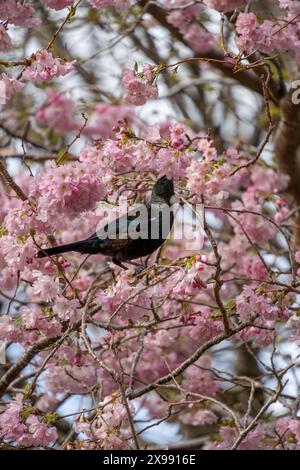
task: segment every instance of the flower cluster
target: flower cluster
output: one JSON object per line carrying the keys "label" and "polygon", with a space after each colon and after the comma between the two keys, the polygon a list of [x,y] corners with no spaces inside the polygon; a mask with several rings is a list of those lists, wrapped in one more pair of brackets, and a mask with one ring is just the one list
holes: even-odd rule
{"label": "flower cluster", "polygon": [[155,72],[154,67],[149,64],[144,64],[142,72],[139,73],[135,71],[129,69],[125,69],[123,73],[123,82],[127,92],[127,94],[125,97],[125,101],[130,104],[138,106],[145,104],[149,99],[156,99],[158,96],[158,90],[156,84],[154,84],[155,76]]}
{"label": "flower cluster", "polygon": [[38,203],[37,210],[39,219],[43,221],[49,221],[58,220],[60,216],[65,217],[65,216],[72,217],[86,210],[92,210],[97,202],[103,197],[106,191],[99,174],[87,172],[84,165],[80,163],[73,163],[54,168],[50,168],[35,180],[31,193],[32,198],[38,198]]}
{"label": "flower cluster", "polygon": [[[300,50],[299,27],[297,22],[288,22],[284,28],[281,27],[281,22],[266,20],[259,22],[255,13],[240,13],[236,22],[236,34],[237,32],[236,43],[242,52],[250,53],[256,50],[266,53],[269,53],[275,50],[285,50],[289,49],[295,52],[296,62],[300,63]],[[289,21],[289,16],[280,18],[283,21]]]}
{"label": "flower cluster", "polygon": [[75,61],[69,62],[64,61],[61,59],[54,57],[52,53],[45,50],[41,50],[36,53],[32,58],[32,63],[30,66],[26,67],[22,74],[23,77],[30,81],[34,82],[38,82],[47,81],[54,77],[64,76],[73,70]]}
{"label": "flower cluster", "polygon": [[[99,442],[102,449],[115,450],[123,450],[130,449],[129,442],[127,442],[127,435],[128,417],[125,406],[121,402],[120,400],[113,397],[107,397],[99,406],[96,417],[91,424],[82,422],[77,424],[76,428],[78,432],[83,432],[86,436],[86,438],[94,442]],[[94,448],[99,448],[98,446]]]}
{"label": "flower cluster", "polygon": [[172,10],[167,16],[167,20],[170,24],[178,29],[189,46],[195,52],[207,52],[212,48],[213,42],[213,38],[212,34],[205,30],[205,29],[197,19],[200,14],[204,9],[203,5],[197,4],[183,8],[186,2],[185,0],[176,2],[180,9],[174,9],[174,6],[172,2],[167,2],[172,9]]}
{"label": "flower cluster", "polygon": [[0,19],[9,23],[19,26],[23,26],[29,28],[37,26],[40,24],[40,19],[36,15],[34,7],[28,3],[22,3],[16,0],[7,0],[0,3]]}
{"label": "flower cluster", "polygon": [[0,437],[5,442],[16,442],[19,446],[26,447],[47,447],[56,440],[58,436],[55,428],[48,426],[40,420],[37,415],[33,414],[35,410],[22,403],[22,395],[18,395],[15,400],[11,401],[7,406],[5,411],[0,416]]}
{"label": "flower cluster", "polygon": [[89,119],[86,127],[83,132],[86,136],[97,138],[102,138],[104,139],[113,138],[115,134],[114,131],[117,125],[126,122],[130,126],[136,125],[138,128],[142,128],[146,125],[135,115],[134,108],[129,106],[115,105],[100,103],[95,106]]}
{"label": "flower cluster", "polygon": [[88,0],[88,1],[94,8],[101,9],[107,7],[112,7],[116,9],[117,10],[122,10],[127,8],[131,5],[129,0]]}
{"label": "flower cluster", "polygon": [[48,7],[56,10],[60,10],[69,6],[72,6],[74,2],[74,0],[41,0],[42,3]]}
{"label": "flower cluster", "polygon": [[209,7],[216,10],[223,12],[227,12],[232,11],[236,8],[242,6],[244,6],[252,2],[254,0],[204,0],[204,3]]}
{"label": "flower cluster", "polygon": [[75,104],[71,98],[67,97],[60,93],[56,91],[50,91],[45,102],[38,109],[35,116],[38,121],[50,127],[60,133],[63,133],[77,130],[80,128],[80,124],[79,120],[74,117],[75,108]]}
{"label": "flower cluster", "polygon": [[4,96],[1,96],[0,101],[1,99],[1,104],[5,104],[11,97],[14,92],[20,92],[22,89],[24,85],[23,83],[13,77],[9,77],[7,74],[3,73],[1,74],[0,85],[2,90],[4,90]]}

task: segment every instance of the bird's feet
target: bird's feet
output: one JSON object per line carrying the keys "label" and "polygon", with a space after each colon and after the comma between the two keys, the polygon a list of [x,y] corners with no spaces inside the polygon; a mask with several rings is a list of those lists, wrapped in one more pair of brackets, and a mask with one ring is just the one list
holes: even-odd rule
{"label": "bird's feet", "polygon": [[[134,275],[137,275],[144,271],[147,268],[144,265],[133,261],[126,261],[126,264],[129,264],[136,267],[135,272],[134,270]],[[112,258],[113,263],[122,268],[126,270],[129,269],[117,259],[116,258]]]}
{"label": "bird's feet", "polygon": [[124,265],[116,258],[112,258],[112,261],[115,265],[124,269],[127,270],[128,268]]}

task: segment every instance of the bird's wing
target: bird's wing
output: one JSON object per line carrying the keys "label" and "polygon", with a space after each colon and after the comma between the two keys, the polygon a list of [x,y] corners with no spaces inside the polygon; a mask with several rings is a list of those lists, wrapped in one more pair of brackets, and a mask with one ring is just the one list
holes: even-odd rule
{"label": "bird's wing", "polygon": [[[159,238],[159,229],[162,219],[167,219],[167,215],[164,211],[160,212],[148,203],[146,204],[137,206],[122,216],[99,228],[95,234],[89,239],[103,241],[109,239],[109,240],[120,239],[129,239],[127,238],[135,239],[140,238],[144,239],[153,238]],[[151,233],[148,232],[157,233],[157,236],[155,235],[151,237]],[[167,223],[167,232],[169,232],[169,226]],[[168,210],[168,206],[166,206],[166,210]]]}
{"label": "bird's wing", "polygon": [[147,230],[149,222],[148,210],[146,205],[140,205],[135,208],[122,216],[99,228],[96,233],[96,236],[102,240],[107,239],[122,238],[122,237],[126,238],[129,232],[137,231],[137,230],[145,232]]}

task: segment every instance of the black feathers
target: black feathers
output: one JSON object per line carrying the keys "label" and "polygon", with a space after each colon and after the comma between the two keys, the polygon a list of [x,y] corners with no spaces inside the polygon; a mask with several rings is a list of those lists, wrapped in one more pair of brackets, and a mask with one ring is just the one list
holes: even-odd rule
{"label": "black feathers", "polygon": [[174,192],[173,181],[164,176],[155,183],[153,188],[150,201],[146,204],[132,211],[104,226],[89,238],[81,241],[55,247],[47,248],[38,252],[37,256],[41,258],[73,251],[85,254],[95,254],[99,253],[111,257],[116,264],[122,266],[121,262],[129,262],[134,259],[146,256],[150,254],[160,247],[167,237],[173,225],[174,216],[171,209],[172,199]]}

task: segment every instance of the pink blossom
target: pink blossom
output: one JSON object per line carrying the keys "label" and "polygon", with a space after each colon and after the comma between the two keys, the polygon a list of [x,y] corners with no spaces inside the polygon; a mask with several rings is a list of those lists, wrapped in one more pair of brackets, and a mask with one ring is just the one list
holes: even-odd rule
{"label": "pink blossom", "polygon": [[194,21],[203,10],[204,9],[203,5],[198,4],[184,8],[178,9],[173,8],[178,5],[178,6],[182,6],[188,2],[182,1],[177,1],[175,6],[173,2],[167,1],[166,5],[173,9],[168,13],[167,18],[168,22],[177,28],[183,33],[188,30],[188,25]]}
{"label": "pink blossom", "polygon": [[237,312],[239,315],[242,321],[246,322],[250,320],[250,318],[256,315],[260,315],[265,321],[280,319],[285,317],[287,313],[285,303],[281,304],[283,305],[273,303],[270,297],[263,295],[257,294],[253,288],[246,286],[248,287],[244,287],[242,292],[236,299]]}
{"label": "pink blossom", "polygon": [[4,224],[10,235],[23,236],[28,236],[28,233],[33,229],[43,232],[46,229],[43,223],[37,219],[37,212],[33,211],[31,206],[28,200],[24,201],[17,200],[16,207],[12,208],[7,214],[4,220]]}
{"label": "pink blossom", "polygon": [[47,447],[56,440],[58,436],[55,428],[42,423],[36,415],[30,414],[27,418],[23,418],[22,413],[27,412],[26,405],[22,403],[22,395],[20,394],[8,404],[4,412],[0,416],[0,436],[3,441],[6,442],[16,441],[19,445],[26,447]]}
{"label": "pink blossom", "polygon": [[235,232],[240,234],[245,231],[253,242],[264,243],[274,237],[276,233],[276,227],[263,217],[261,215],[260,195],[254,188],[248,187],[248,191],[242,194],[242,202],[238,201],[234,201],[231,208],[242,211],[236,215],[243,226],[233,223]]}
{"label": "pink blossom", "polygon": [[217,151],[215,147],[213,146],[213,142],[214,141],[203,138],[205,139],[200,139],[197,146],[199,150],[203,153],[204,158],[208,160],[208,161],[216,159],[217,155]]}
{"label": "pink blossom", "polygon": [[41,0],[42,3],[50,8],[52,8],[56,10],[59,10],[69,6],[73,5],[74,1],[75,0]]}
{"label": "pink blossom", "polygon": [[145,131],[144,137],[147,142],[154,142],[152,143],[159,141],[161,137],[160,131],[160,127],[159,125],[155,125],[153,126],[148,126],[146,130]]}
{"label": "pink blossom", "polygon": [[97,376],[95,373],[95,367],[88,364],[81,366],[69,364],[68,365],[66,357],[62,361],[63,366],[52,365],[48,368],[46,377],[45,379],[47,390],[53,393],[63,392],[66,393],[88,393],[91,388],[94,387],[97,382]]}
{"label": "pink blossom", "polygon": [[103,154],[104,158],[102,157],[103,162],[105,165],[105,159],[108,163],[110,167],[111,166],[114,171],[126,171],[132,167],[133,159],[132,150],[127,152],[127,149],[119,146],[117,142],[108,140],[103,147],[102,156]]}
{"label": "pink blossom", "polygon": [[222,332],[222,326],[220,321],[216,321],[212,316],[210,309],[203,307],[202,311],[198,311],[194,319],[194,324],[189,334],[191,339],[197,342],[202,343],[208,341]]}
{"label": "pink blossom", "polygon": [[60,93],[56,91],[50,91],[48,95],[47,99],[43,105],[37,110],[36,115],[36,119],[42,123],[46,124],[60,133],[63,133],[77,130],[80,128],[80,124],[79,120],[75,118],[75,104],[71,98],[67,97]]}
{"label": "pink blossom", "polygon": [[[128,443],[126,442],[128,421],[128,416],[124,406],[119,399],[108,396],[99,405],[99,411],[96,418],[91,424],[87,423],[79,423],[76,427],[77,432],[83,432],[88,438],[92,439],[92,436],[96,437],[101,446],[100,448],[113,450],[124,449],[128,449]],[[132,405],[130,405],[130,412],[134,415],[134,410]]]}
{"label": "pink blossom", "polygon": [[184,295],[182,294],[189,295],[194,295],[198,293],[200,289],[204,289],[206,288],[206,284],[205,283],[201,278],[199,274],[199,271],[195,269],[195,267],[191,269],[190,269],[177,284],[175,288],[174,287],[174,292],[175,294]]}
{"label": "pink blossom", "polygon": [[40,25],[40,19],[35,15],[35,11],[34,7],[27,3],[21,3],[15,0],[7,0],[1,2],[0,9],[0,19],[5,20],[13,24],[30,28]]}
{"label": "pink blossom", "polygon": [[164,347],[169,348],[173,345],[174,339],[171,334],[166,331],[158,331],[157,333],[152,335],[147,338],[146,343],[150,342],[152,346]]}
{"label": "pink blossom", "polygon": [[[217,393],[220,385],[210,372],[204,369],[210,367],[211,363],[211,359],[209,356],[205,356],[195,364],[200,367],[191,366],[186,370],[183,375],[184,377],[181,384],[182,388],[190,391],[208,396],[214,397]],[[203,369],[200,369],[202,365]]]}
{"label": "pink blossom", "polygon": [[16,286],[17,280],[17,273],[14,268],[10,266],[7,266],[1,270],[0,273],[0,281],[2,288],[7,289],[9,290],[14,288]]}
{"label": "pink blossom", "polygon": [[6,315],[2,315],[0,318],[0,339],[2,340],[6,340],[12,342],[18,342],[22,338],[22,334],[17,324],[13,320],[10,316]]}
{"label": "pink blossom", "polygon": [[[167,16],[167,21],[174,26],[178,28],[187,44],[196,52],[207,52],[213,47],[213,35],[202,27],[197,20],[198,15],[203,11],[203,5],[194,5],[186,8],[176,9],[173,3],[169,3],[169,6],[173,9]],[[183,6],[184,2],[178,2],[179,6]]]}
{"label": "pink blossom", "polygon": [[257,190],[263,191],[268,193],[281,191],[287,188],[289,180],[289,176],[282,173],[276,173],[273,169],[260,166],[255,166],[251,172],[251,180]]}
{"label": "pink blossom", "polygon": [[[230,449],[240,435],[232,416],[208,399],[215,396],[234,410],[243,430],[250,424],[252,416],[245,417],[246,410],[227,400],[238,377],[245,373],[234,368],[238,349],[249,343],[268,364],[273,342],[276,337],[276,366],[288,375],[282,381],[294,380],[289,367],[294,358],[285,352],[287,343],[298,346],[300,335],[297,287],[291,257],[300,265],[300,252],[289,251],[273,221],[280,223],[290,242],[297,215],[288,196],[288,179],[276,165],[271,166],[265,156],[248,165],[256,151],[232,125],[234,112],[227,123],[220,122],[227,104],[217,105],[210,98],[210,88],[203,88],[203,103],[214,108],[197,113],[195,98],[200,88],[189,83],[189,65],[168,69],[178,86],[185,85],[181,122],[169,118],[159,121],[161,115],[175,116],[177,97],[171,94],[168,106],[138,118],[133,107],[120,105],[112,83],[104,80],[99,94],[79,88],[87,71],[98,78],[119,71],[94,69],[90,61],[82,63],[96,52],[88,46],[79,59],[80,82],[67,77],[64,88],[54,89],[46,80],[66,74],[69,65],[54,55],[60,39],[72,50],[72,29],[99,18],[108,35],[122,26],[118,21],[110,24],[112,8],[121,10],[134,2],[118,0],[92,0],[80,6],[67,24],[62,24],[67,12],[48,11],[55,27],[64,26],[50,51],[40,51],[27,58],[17,53],[7,60],[25,60],[27,70],[21,80],[33,78],[17,101],[3,109],[3,147],[0,154],[8,172],[24,193],[24,199],[5,173],[0,184],[0,302],[3,307],[0,318],[0,340],[8,343],[7,354],[12,365],[44,340],[46,346],[35,354],[20,374],[25,376],[22,382],[10,383],[0,414],[0,441],[16,447],[48,448],[57,440],[56,429],[49,424],[62,400],[66,400],[73,432],[78,433],[66,446],[73,449],[129,449],[134,447],[128,415],[118,382],[120,377],[127,392],[142,395],[133,402],[147,411],[147,422],[141,423],[129,399],[128,406],[139,431],[155,418],[165,420],[171,410],[172,420],[188,426],[214,425],[215,431],[205,438],[204,448]],[[164,174],[173,178],[177,197],[191,204],[204,203],[206,220],[216,245],[202,235],[203,249],[188,250],[183,240],[172,239],[145,261],[147,269],[137,275],[131,266],[125,271],[99,254],[87,257],[74,253],[41,260],[35,256],[38,248],[84,239],[115,217],[125,195],[132,203],[149,199],[153,181]],[[169,42],[177,38],[174,28],[189,48],[200,54],[212,46],[221,52],[218,28],[212,28],[215,14],[207,12],[205,4],[227,13],[237,6],[236,42],[241,51],[282,52],[288,48],[300,60],[300,24],[294,17],[300,7],[290,0],[278,0],[285,10],[267,19],[243,7],[251,2],[226,0],[193,3],[188,0],[167,0],[162,3],[170,29],[166,37]],[[280,404],[286,405],[279,419],[268,412],[242,440],[238,449],[300,449],[300,421],[289,413],[291,400],[278,398]],[[161,69],[147,64],[141,70],[124,71],[124,83],[129,101],[138,105],[157,97],[156,79]],[[14,30],[10,24],[25,25],[36,20],[40,10],[30,7],[35,3],[9,0],[0,4],[0,37]],[[0,83],[4,101],[23,87],[21,81],[3,74]],[[86,332],[94,354],[90,353],[77,327],[86,303]],[[176,62],[176,45],[161,49],[162,66]],[[220,309],[220,300],[226,309],[231,329],[240,328],[239,332],[226,337]],[[59,10],[74,4],[69,0],[42,0],[43,6]],[[144,393],[163,377],[172,377],[163,393]],[[272,373],[262,368],[257,379],[265,386],[272,386]],[[227,59],[228,73],[238,69],[238,56]],[[82,130],[78,113],[83,107],[89,120]],[[136,9],[117,14],[126,25]],[[164,39],[163,28],[156,23],[153,37]],[[231,23],[228,47],[236,54],[232,42],[235,25]],[[236,132],[240,149],[232,147],[232,129]],[[211,65],[206,63],[204,79],[211,80]],[[93,412],[82,413],[86,398]],[[178,61],[192,55],[182,48]],[[214,133],[203,129],[220,125]],[[33,379],[34,394],[27,393]],[[220,84],[216,83],[217,93],[222,92]],[[256,137],[251,130],[249,143]],[[208,350],[210,342],[218,344]],[[24,393],[16,395],[20,386]]]}
{"label": "pink blossom", "polygon": [[202,426],[206,424],[211,424],[215,423],[218,419],[217,417],[211,410],[199,409],[200,410],[190,411],[188,412],[183,414],[180,418],[181,421],[185,424],[193,426]]}
{"label": "pink blossom", "polygon": [[[129,445],[125,438],[123,439],[117,435],[119,431],[107,432],[106,428],[103,427],[97,428],[94,422],[94,426],[88,423],[79,423],[76,427],[77,432],[85,434],[89,440],[89,441],[94,442],[96,438],[101,445],[101,449],[110,450],[126,450],[130,449]],[[89,449],[99,449],[99,443],[96,444],[92,444],[87,447]]]}
{"label": "pink blossom", "polygon": [[288,14],[288,18],[295,18],[300,12],[300,5],[296,2],[293,0],[279,0],[279,4],[281,8],[286,9]]}
{"label": "pink blossom", "polygon": [[211,50],[213,46],[213,37],[211,33],[206,31],[198,24],[193,24],[187,28],[186,32],[184,32],[183,36],[185,40],[191,49],[195,52],[201,52],[205,53]]}
{"label": "pink blossom", "polygon": [[300,444],[300,423],[299,419],[293,419],[286,417],[285,418],[281,418],[277,421],[276,426],[276,430],[279,435],[280,435],[282,440],[287,442],[290,440],[292,433],[299,444]]}
{"label": "pink blossom", "polygon": [[[236,40],[237,44],[241,51],[249,53],[257,49],[262,52],[268,53],[276,49],[290,49],[294,51],[296,57],[296,61],[299,62],[300,58],[299,48],[300,44],[299,35],[299,28],[297,23],[289,22],[285,28],[280,28],[277,23],[270,20],[265,20],[259,23],[254,13],[240,13],[237,19],[236,26],[237,37]],[[283,17],[285,22],[287,17]]]}
{"label": "pink blossom", "polygon": [[22,328],[29,331],[35,330],[39,333],[41,333],[45,336],[49,337],[53,337],[57,336],[61,333],[62,327],[60,323],[57,320],[45,315],[42,311],[36,308],[31,309],[27,307],[22,307],[21,310],[22,314],[19,318]]}
{"label": "pink blossom", "polygon": [[4,92],[4,96],[0,95],[0,104],[5,104],[11,97],[14,92],[20,92],[24,86],[25,85],[18,80],[12,77],[7,76],[4,72],[1,75],[0,83],[1,89],[3,86]]}
{"label": "pink blossom", "polygon": [[17,237],[9,234],[4,236],[0,237],[0,253],[2,253],[6,263],[8,267],[16,270],[22,271],[27,266],[34,267],[38,267],[35,258],[35,250],[34,244],[31,238],[26,238],[26,240],[20,239]]}
{"label": "pink blossom", "polygon": [[92,165],[96,165],[96,164],[100,165],[102,157],[102,151],[95,145],[86,145],[81,151],[79,155],[79,160],[84,163]]}
{"label": "pink blossom", "polygon": [[233,11],[236,7],[248,5],[252,0],[204,0],[204,3],[209,7],[224,12]]}
{"label": "pink blossom", "polygon": [[256,15],[253,13],[240,13],[237,19],[236,26],[236,30],[238,35],[237,40],[237,44],[242,50],[249,51],[253,49],[257,43],[262,41],[262,37],[260,29],[258,24]]}
{"label": "pink blossom", "polygon": [[154,69],[151,65],[147,64],[143,65],[143,70],[141,74],[137,74],[134,70],[125,69],[123,73],[123,82],[125,87],[127,91],[127,95],[125,97],[126,102],[137,106],[145,104],[149,99],[155,99],[158,97],[158,93],[157,86],[153,83],[155,78]]}
{"label": "pink blossom", "polygon": [[265,266],[260,259],[256,256],[257,257],[249,256],[245,256],[243,259],[243,268],[245,273],[250,279],[261,280],[266,279],[268,272]]}
{"label": "pink blossom", "polygon": [[54,281],[52,277],[46,275],[42,275],[41,276],[39,272],[36,272],[36,280],[33,284],[33,294],[37,296],[42,300],[46,302],[52,301],[57,295],[59,291],[59,285],[58,280]]}
{"label": "pink blossom", "polygon": [[76,322],[82,314],[80,307],[79,301],[76,299],[72,299],[70,300],[64,297],[58,297],[55,302],[52,308],[54,313],[61,319],[65,321]]}
{"label": "pink blossom", "polygon": [[8,0],[6,1],[2,1],[0,4],[0,19],[3,20],[7,20],[15,14],[16,10],[16,0]]}
{"label": "pink blossom", "polygon": [[101,103],[96,105],[90,117],[89,118],[87,127],[83,131],[85,135],[91,136],[94,138],[111,138],[114,136],[113,127],[117,125],[121,122],[125,120],[130,125],[136,124],[140,127],[144,127],[142,121],[138,119],[135,113],[133,108],[129,106],[114,105],[103,103]]}
{"label": "pink blossom", "polygon": [[22,399],[19,395],[16,400],[12,400],[11,403],[7,406],[5,411],[0,415],[0,435],[2,440],[8,441],[21,439],[26,431],[26,425],[22,421],[20,415],[21,410],[22,412]]}
{"label": "pink blossom", "polygon": [[111,6],[115,8],[117,10],[122,10],[127,8],[131,5],[129,0],[88,0],[91,5],[95,8],[100,9]]}
{"label": "pink blossom", "polygon": [[47,425],[40,422],[37,416],[31,414],[26,420],[26,424],[28,428],[28,433],[30,434],[33,441],[33,445],[47,447],[49,443],[53,442],[57,439],[58,435],[56,429],[53,427],[48,427]]}
{"label": "pink blossom", "polygon": [[[267,447],[262,442],[265,435],[265,429],[259,424],[255,429],[249,432],[246,437],[242,441],[238,447],[239,450],[258,450],[262,448],[266,450]],[[233,445],[238,438],[238,434],[235,428],[226,426],[220,428],[220,435],[223,440],[221,443],[215,445],[213,448],[219,450],[230,450]]]}
{"label": "pink blossom", "polygon": [[181,123],[172,123],[169,127],[170,138],[172,139],[177,138],[186,138],[185,135],[188,131],[188,128],[184,125]]}
{"label": "pink blossom", "polygon": [[70,62],[66,62],[59,58],[55,58],[52,53],[45,50],[41,50],[35,54],[32,65],[26,68],[23,73],[23,77],[31,81],[36,82],[46,81],[58,76],[63,76],[67,74],[73,70],[75,61]]}
{"label": "pink blossom", "polygon": [[250,327],[243,330],[240,334],[242,341],[248,342],[250,341],[255,347],[259,348],[263,348],[270,345],[274,340],[274,321],[263,321],[263,328],[255,327]]}
{"label": "pink blossom", "polygon": [[38,199],[38,211],[40,219],[46,221],[56,220],[61,216],[67,216],[71,217],[86,210],[93,210],[97,201],[98,201],[105,195],[105,187],[101,181],[100,176],[96,171],[92,172],[87,170],[84,164],[78,163],[64,165],[54,168],[49,168],[43,174],[36,178],[31,192],[32,196]]}
{"label": "pink blossom", "polygon": [[154,163],[156,168],[160,175],[165,175],[176,180],[177,180],[184,174],[186,169],[188,165],[188,161],[183,153],[178,153],[177,151],[173,151],[169,149],[159,149],[157,156],[158,157]]}

